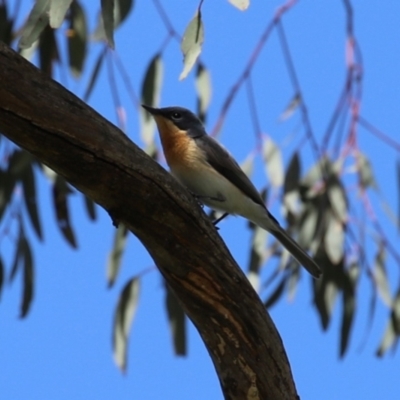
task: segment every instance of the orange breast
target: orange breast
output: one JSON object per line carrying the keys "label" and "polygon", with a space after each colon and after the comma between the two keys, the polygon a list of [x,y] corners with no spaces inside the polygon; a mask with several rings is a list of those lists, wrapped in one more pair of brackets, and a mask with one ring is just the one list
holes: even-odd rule
{"label": "orange breast", "polygon": [[168,165],[172,168],[180,168],[185,167],[189,168],[200,161],[204,160],[203,152],[199,151],[193,139],[188,136],[185,131],[180,130],[171,121],[159,116],[155,117],[159,132],[164,152]]}

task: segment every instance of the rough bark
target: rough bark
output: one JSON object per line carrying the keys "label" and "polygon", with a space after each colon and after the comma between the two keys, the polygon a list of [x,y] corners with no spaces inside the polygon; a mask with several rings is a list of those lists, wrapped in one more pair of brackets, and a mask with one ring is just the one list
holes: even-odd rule
{"label": "rough bark", "polygon": [[74,186],[107,210],[114,220],[123,222],[141,241],[151,255],[160,271],[174,292],[201,335],[215,366],[226,399],[298,399],[287,357],[279,334],[260,300],[213,226],[192,197],[171,178],[169,174],[142,151],[118,129],[62,86],[50,79],[12,50],[0,42],[0,131],[11,140],[34,155],[42,162],[63,176]]}

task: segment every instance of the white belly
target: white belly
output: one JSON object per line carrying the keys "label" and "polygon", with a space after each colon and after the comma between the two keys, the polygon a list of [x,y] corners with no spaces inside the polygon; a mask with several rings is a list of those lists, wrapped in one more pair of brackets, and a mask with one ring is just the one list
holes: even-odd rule
{"label": "white belly", "polygon": [[201,173],[189,169],[171,168],[171,171],[178,181],[190,190],[194,194],[200,196],[200,200],[206,205],[211,208],[232,214],[238,214],[248,219],[257,224],[266,217],[266,210],[260,205],[256,203],[247,196],[246,196],[235,186],[228,180],[209,167],[202,169]]}

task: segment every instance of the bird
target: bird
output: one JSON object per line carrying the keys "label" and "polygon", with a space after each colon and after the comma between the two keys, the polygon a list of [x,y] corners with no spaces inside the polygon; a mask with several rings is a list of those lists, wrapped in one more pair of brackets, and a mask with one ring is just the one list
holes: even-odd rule
{"label": "bird", "polygon": [[175,107],[155,108],[143,104],[142,107],[150,113],[154,119],[159,132],[164,154],[172,175],[204,204],[211,208],[228,214],[239,215],[247,219],[272,234],[303,267],[315,278],[319,278],[321,274],[321,269],[307,253],[285,230],[268,210],[261,196],[251,181],[228,151],[212,137],[208,135],[202,122],[196,115],[186,108],[174,106]]}

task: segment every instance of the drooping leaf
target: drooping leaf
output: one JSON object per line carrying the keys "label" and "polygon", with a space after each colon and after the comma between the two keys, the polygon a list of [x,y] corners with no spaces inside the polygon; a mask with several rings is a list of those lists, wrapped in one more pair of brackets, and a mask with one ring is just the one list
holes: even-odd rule
{"label": "drooping leaf", "polygon": [[290,101],[289,103],[279,117],[279,121],[284,121],[290,118],[294,113],[297,109],[301,103],[301,97],[299,93],[296,93]]}
{"label": "drooping leaf", "polygon": [[301,275],[301,271],[299,267],[293,270],[293,271],[289,276],[287,280],[287,284],[286,286],[287,292],[287,296],[289,301],[293,301],[296,294]]}
{"label": "drooping leaf", "polygon": [[91,75],[88,86],[84,94],[83,98],[86,103],[88,101],[94,87],[94,85],[96,81],[103,61],[106,53],[105,51],[102,51],[99,55],[96,62]]}
{"label": "drooping leaf", "polygon": [[179,81],[185,79],[191,70],[195,63],[201,52],[201,48],[204,40],[204,28],[201,16],[201,12],[202,11],[198,10],[195,16],[190,22],[185,30],[181,44],[181,50],[184,56],[183,63],[184,64],[183,69],[179,77]]}
{"label": "drooping leaf", "polygon": [[376,189],[378,188],[369,159],[362,152],[358,152],[356,156],[358,174],[359,176],[359,181],[360,185],[363,189],[367,189],[369,187]]}
{"label": "drooping leaf", "polygon": [[96,204],[90,198],[85,195],[83,195],[85,203],[85,207],[88,215],[89,217],[92,221],[96,220],[97,217],[96,212]]}
{"label": "drooping leaf", "polygon": [[175,295],[165,281],[166,297],[165,299],[168,318],[173,341],[175,354],[181,356],[185,356],[187,353],[187,343],[186,336],[187,338],[186,325],[186,317],[182,307]]}
{"label": "drooping leaf", "polygon": [[260,284],[259,286],[260,277],[259,275],[261,267],[265,260],[265,250],[266,242],[268,235],[267,231],[259,227],[255,227],[251,243],[250,255],[248,271],[248,278],[254,289],[258,293]]}
{"label": "drooping leaf", "polygon": [[117,228],[115,232],[113,246],[108,258],[107,265],[107,279],[109,288],[113,285],[120,269],[123,254],[125,250],[126,242],[128,231],[124,224],[120,223]]}
{"label": "drooping leaf", "polygon": [[23,293],[21,305],[20,310],[20,318],[24,318],[28,314],[34,294],[34,273],[32,253],[30,247],[29,243],[25,237],[23,237],[22,244],[22,253],[24,261],[23,268]]}
{"label": "drooping leaf", "polygon": [[114,32],[114,0],[101,0],[101,12],[102,18],[105,37],[109,46],[113,49],[115,48],[114,37],[113,38]]}
{"label": "drooping leaf", "polygon": [[22,29],[22,34],[21,38],[19,42],[19,48],[23,49],[28,48],[36,41],[43,30],[48,24],[49,20],[50,0],[36,0],[33,7],[23,28]]}
{"label": "drooping leaf", "polygon": [[57,176],[53,186],[53,200],[56,213],[57,222],[60,229],[63,235],[73,248],[77,248],[76,238],[71,224],[70,219],[68,207],[68,197],[72,192],[65,180],[65,179],[58,175]]}
{"label": "drooping leaf", "polygon": [[378,357],[382,357],[390,347],[394,347],[398,341],[398,337],[396,334],[395,327],[394,327],[392,318],[389,318],[389,320],[384,334],[382,340],[376,353],[377,358]]}
{"label": "drooping leaf", "polygon": [[354,284],[351,279],[349,275],[345,272],[343,283],[343,305],[341,326],[340,347],[340,357],[343,357],[347,350],[351,331],[354,319],[354,315],[356,307],[355,300]]}
{"label": "drooping leaf", "polygon": [[1,220],[6,209],[10,202],[14,189],[16,182],[16,180],[14,176],[0,169],[0,183],[1,181],[0,188],[0,220]]}
{"label": "drooping leaf", "polygon": [[379,294],[381,298],[386,305],[390,307],[392,303],[392,297],[390,291],[386,269],[385,265],[386,257],[386,250],[384,245],[380,244],[377,254],[375,258],[374,267],[373,273],[376,286]]}
{"label": "drooping leaf", "polygon": [[391,316],[394,329],[397,335],[400,336],[400,288],[398,288],[396,295],[393,301],[392,310]]}
{"label": "drooping leaf", "polygon": [[327,217],[328,221],[324,241],[326,253],[333,264],[338,264],[342,259],[344,255],[344,245],[345,235],[342,223],[338,221],[331,211],[327,212]]}
{"label": "drooping leaf", "polygon": [[[156,108],[159,102],[163,71],[163,66],[161,56],[160,54],[156,54],[150,62],[146,71],[142,86],[141,96],[143,104]],[[141,120],[141,138],[146,145],[150,145],[154,141],[155,125],[154,120],[148,112],[141,108],[140,112]]]}
{"label": "drooping leaf", "polygon": [[334,212],[334,216],[340,220],[343,224],[347,221],[348,207],[348,203],[346,195],[345,190],[339,182],[328,186],[328,195],[330,202],[330,204]]}
{"label": "drooping leaf", "polygon": [[243,11],[247,10],[250,4],[250,0],[228,0],[231,4],[240,10]]}
{"label": "drooping leaf", "polygon": [[6,2],[2,2],[0,5],[0,41],[4,42],[6,45],[10,46],[11,44],[12,38],[13,22],[14,22],[12,18],[9,19],[8,15],[7,4]]}
{"label": "drooping leaf", "polygon": [[13,281],[20,267],[22,258],[23,258],[23,245],[24,235],[21,218],[18,218],[19,227],[18,232],[18,236],[17,243],[15,247],[15,253],[13,263],[11,269],[9,278],[9,282]]}
{"label": "drooping leaf", "polygon": [[51,28],[55,29],[60,27],[71,4],[72,0],[50,0],[49,19]]}
{"label": "drooping leaf", "polygon": [[245,174],[249,177],[251,177],[253,172],[254,164],[254,153],[250,153],[246,158],[240,165],[241,168]]}
{"label": "drooping leaf", "polygon": [[271,185],[277,188],[282,186],[284,181],[284,171],[281,151],[270,137],[269,137],[264,140],[263,147],[263,155],[266,171],[269,181]]}
{"label": "drooping leaf", "polygon": [[292,157],[289,164],[284,180],[284,194],[286,194],[294,190],[298,190],[299,180],[300,182],[301,169],[300,160],[298,152],[295,152]]}
{"label": "drooping leaf", "polygon": [[[119,27],[129,14],[134,4],[134,0],[115,0],[113,7],[113,29],[114,31]],[[95,41],[108,41],[108,39],[105,30],[103,19],[103,11],[99,16],[98,22],[93,34],[92,35],[92,39]]]}
{"label": "drooping leaf", "polygon": [[269,309],[277,302],[284,292],[287,283],[287,279],[286,275],[284,275],[275,289],[267,298],[264,302],[265,308]]}
{"label": "drooping leaf", "polygon": [[197,114],[202,121],[205,122],[206,113],[210,103],[212,91],[211,88],[211,80],[209,71],[205,67],[200,61],[197,67],[195,84],[196,88],[197,96]]}
{"label": "drooping leaf", "polygon": [[336,301],[339,291],[338,282],[341,281],[343,274],[343,264],[333,265],[326,253],[319,252],[316,259],[317,264],[324,267],[323,276],[318,280],[313,280],[314,299],[313,300],[318,312],[323,330],[327,330],[329,326]]}
{"label": "drooping leaf", "polygon": [[36,190],[35,177],[33,169],[32,164],[28,164],[22,177],[22,182],[25,204],[33,227],[39,239],[41,240],[43,239],[41,225],[39,216],[38,211],[37,197]]}
{"label": "drooping leaf", "polygon": [[330,175],[332,170],[332,164],[331,160],[327,157],[323,156],[320,160],[310,168],[301,181],[301,184],[308,188],[312,188],[315,184],[322,180],[325,175]]}
{"label": "drooping leaf", "polygon": [[71,6],[71,9],[68,36],[68,46],[69,64],[71,72],[75,77],[80,77],[83,70],[84,62],[86,57],[87,35],[87,27],[85,13],[78,1],[74,1]]}
{"label": "drooping leaf", "polygon": [[50,77],[53,75],[53,63],[59,60],[59,55],[57,41],[56,43],[55,31],[47,25],[42,32],[39,38],[39,65],[41,70]]}
{"label": "drooping leaf", "polygon": [[127,357],[128,339],[134,317],[137,307],[139,296],[139,278],[131,278],[124,287],[119,298],[116,310],[114,315],[113,334],[113,349],[114,359],[117,365],[122,371],[126,371],[127,363]]}

